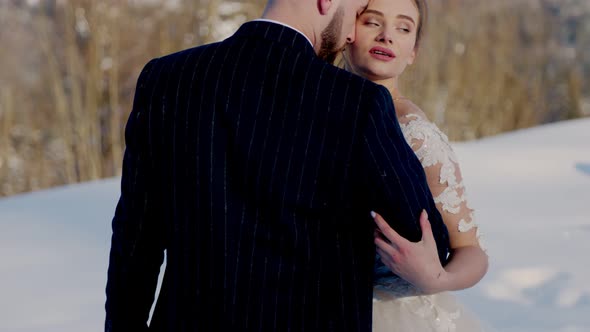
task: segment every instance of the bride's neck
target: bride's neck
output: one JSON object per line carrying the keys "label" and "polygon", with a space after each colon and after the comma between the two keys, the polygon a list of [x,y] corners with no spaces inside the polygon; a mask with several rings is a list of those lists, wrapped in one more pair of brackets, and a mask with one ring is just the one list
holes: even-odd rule
{"label": "bride's neck", "polygon": [[400,91],[399,88],[397,79],[393,78],[389,78],[389,79],[382,80],[378,80],[372,81],[375,83],[383,86],[386,87],[389,91],[393,99],[403,98],[403,96]]}

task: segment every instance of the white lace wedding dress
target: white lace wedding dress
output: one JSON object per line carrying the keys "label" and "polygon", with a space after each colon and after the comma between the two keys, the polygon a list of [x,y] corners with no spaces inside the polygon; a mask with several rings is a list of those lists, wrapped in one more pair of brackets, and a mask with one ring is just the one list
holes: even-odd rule
{"label": "white lace wedding dress", "polygon": [[[473,216],[473,211],[468,207],[461,175],[457,159],[450,145],[447,137],[435,124],[431,122],[420,112],[409,112],[399,118],[403,134],[423,165],[434,199],[449,231],[452,246],[459,246],[465,241],[473,241],[474,237],[479,241],[481,237]],[[421,295],[417,289],[406,281],[390,275],[386,277],[377,277],[374,288],[373,311],[373,331],[382,332],[478,332],[484,330],[479,320],[464,307],[458,301],[449,291],[433,295]]]}

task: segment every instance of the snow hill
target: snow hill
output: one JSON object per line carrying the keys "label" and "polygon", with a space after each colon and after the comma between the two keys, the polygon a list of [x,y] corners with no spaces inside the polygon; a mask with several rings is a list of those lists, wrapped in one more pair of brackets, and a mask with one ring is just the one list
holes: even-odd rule
{"label": "snow hill", "polygon": [[[590,118],[536,127],[471,142],[454,144],[461,163],[471,204],[476,211],[491,259],[490,272],[477,287],[456,293],[467,306],[497,331],[522,332],[577,332],[590,330],[590,264],[587,256],[590,250]],[[0,201],[0,332],[80,332],[103,331],[104,293],[110,239],[110,223],[119,192],[119,178],[76,185],[6,198]]]}

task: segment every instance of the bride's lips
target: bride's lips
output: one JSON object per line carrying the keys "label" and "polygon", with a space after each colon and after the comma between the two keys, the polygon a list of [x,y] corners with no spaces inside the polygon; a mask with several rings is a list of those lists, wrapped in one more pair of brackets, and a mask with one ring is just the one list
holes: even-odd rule
{"label": "bride's lips", "polygon": [[372,57],[379,60],[388,62],[393,60],[396,56],[395,56],[394,52],[386,48],[376,46],[370,49],[369,52]]}

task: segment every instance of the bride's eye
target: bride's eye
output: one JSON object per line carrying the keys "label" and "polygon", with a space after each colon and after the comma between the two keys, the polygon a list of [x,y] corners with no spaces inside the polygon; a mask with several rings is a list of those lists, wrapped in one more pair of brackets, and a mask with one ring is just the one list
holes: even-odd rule
{"label": "bride's eye", "polygon": [[398,25],[397,30],[402,32],[403,33],[410,33],[412,31],[410,27],[404,24],[399,26]]}
{"label": "bride's eye", "polygon": [[366,21],[365,24],[365,25],[370,26],[380,27],[379,26],[381,25],[378,22],[369,20],[370,21]]}

